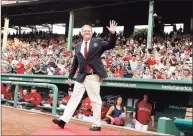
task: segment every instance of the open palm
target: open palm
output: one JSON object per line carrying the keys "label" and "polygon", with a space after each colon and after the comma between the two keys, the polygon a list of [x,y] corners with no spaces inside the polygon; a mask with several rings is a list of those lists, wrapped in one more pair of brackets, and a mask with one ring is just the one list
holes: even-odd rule
{"label": "open palm", "polygon": [[107,28],[113,35],[116,31],[116,27],[117,25],[116,21],[112,20],[111,22],[110,20],[110,27],[107,26]]}

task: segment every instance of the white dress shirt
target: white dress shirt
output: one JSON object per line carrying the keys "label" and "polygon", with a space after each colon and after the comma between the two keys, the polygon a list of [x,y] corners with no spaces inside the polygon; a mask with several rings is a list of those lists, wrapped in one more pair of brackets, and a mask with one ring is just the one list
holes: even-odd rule
{"label": "white dress shirt", "polygon": [[[83,41],[81,45],[81,50],[80,51],[85,58],[84,54],[84,50],[86,45],[85,43],[86,41]],[[87,41],[87,52],[89,51],[89,47],[90,41],[91,40]]]}

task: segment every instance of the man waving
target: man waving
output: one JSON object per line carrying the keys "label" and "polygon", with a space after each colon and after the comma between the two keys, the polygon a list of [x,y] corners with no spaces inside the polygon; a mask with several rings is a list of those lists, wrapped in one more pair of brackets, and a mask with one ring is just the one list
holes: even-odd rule
{"label": "man waving", "polygon": [[79,68],[79,69],[73,91],[72,95],[67,105],[63,115],[58,119],[51,120],[61,128],[64,128],[65,124],[68,123],[73,114],[77,107],[86,89],[86,91],[91,101],[91,103],[93,111],[93,123],[91,128],[89,129],[92,131],[101,131],[101,109],[102,103],[100,95],[100,85],[103,79],[108,77],[101,60],[101,55],[102,55],[104,51],[114,48],[116,43],[116,29],[117,23],[114,21],[110,21],[110,26],[108,27],[107,28],[111,34],[110,33],[110,38],[108,42],[101,40],[103,39],[96,38],[92,38],[93,30],[92,32],[92,27],[88,25],[84,25],[81,30],[81,33],[83,37],[83,41],[75,46],[75,54],[68,80],[68,84],[71,85],[71,81],[74,76],[76,72],[77,68]]}

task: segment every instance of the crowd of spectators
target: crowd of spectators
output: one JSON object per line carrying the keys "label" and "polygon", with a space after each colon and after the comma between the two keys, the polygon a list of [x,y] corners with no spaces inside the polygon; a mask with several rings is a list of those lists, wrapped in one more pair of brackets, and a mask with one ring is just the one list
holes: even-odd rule
{"label": "crowd of spectators", "polygon": [[[118,78],[127,78],[160,79],[183,80],[192,80],[192,40],[190,36],[184,35],[177,35],[171,36],[167,35],[163,36],[154,36],[152,43],[152,49],[147,49],[147,45],[146,36],[141,35],[128,37],[125,37],[119,33],[115,49],[110,50],[106,51],[101,57],[104,66],[108,73],[109,77]],[[57,35],[40,32],[34,34],[32,33],[20,35],[15,35],[9,36],[8,41],[7,47],[2,53],[2,73],[29,74],[56,75],[68,75],[73,58],[74,51],[73,49],[71,53],[67,51],[67,38],[63,35]],[[77,35],[73,37],[73,47],[79,42],[81,42],[81,35]],[[97,37],[108,41],[108,36],[104,36],[103,34],[98,34],[94,33],[92,37]]]}

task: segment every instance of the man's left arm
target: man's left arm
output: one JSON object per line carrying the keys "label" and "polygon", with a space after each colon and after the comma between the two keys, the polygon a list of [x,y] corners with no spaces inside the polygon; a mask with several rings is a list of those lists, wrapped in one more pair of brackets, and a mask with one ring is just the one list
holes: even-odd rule
{"label": "man's left arm", "polygon": [[102,41],[102,45],[103,51],[107,50],[112,49],[115,47],[116,43],[116,38],[117,40],[116,33],[112,34],[111,32],[110,37],[110,38],[108,42],[106,41]]}
{"label": "man's left arm", "polygon": [[103,51],[107,50],[112,49],[115,47],[116,43],[116,29],[117,23],[113,20],[111,21],[110,21],[109,25],[111,26],[107,27],[108,31],[112,34],[110,34],[110,38],[108,42],[102,41],[102,45]]}

